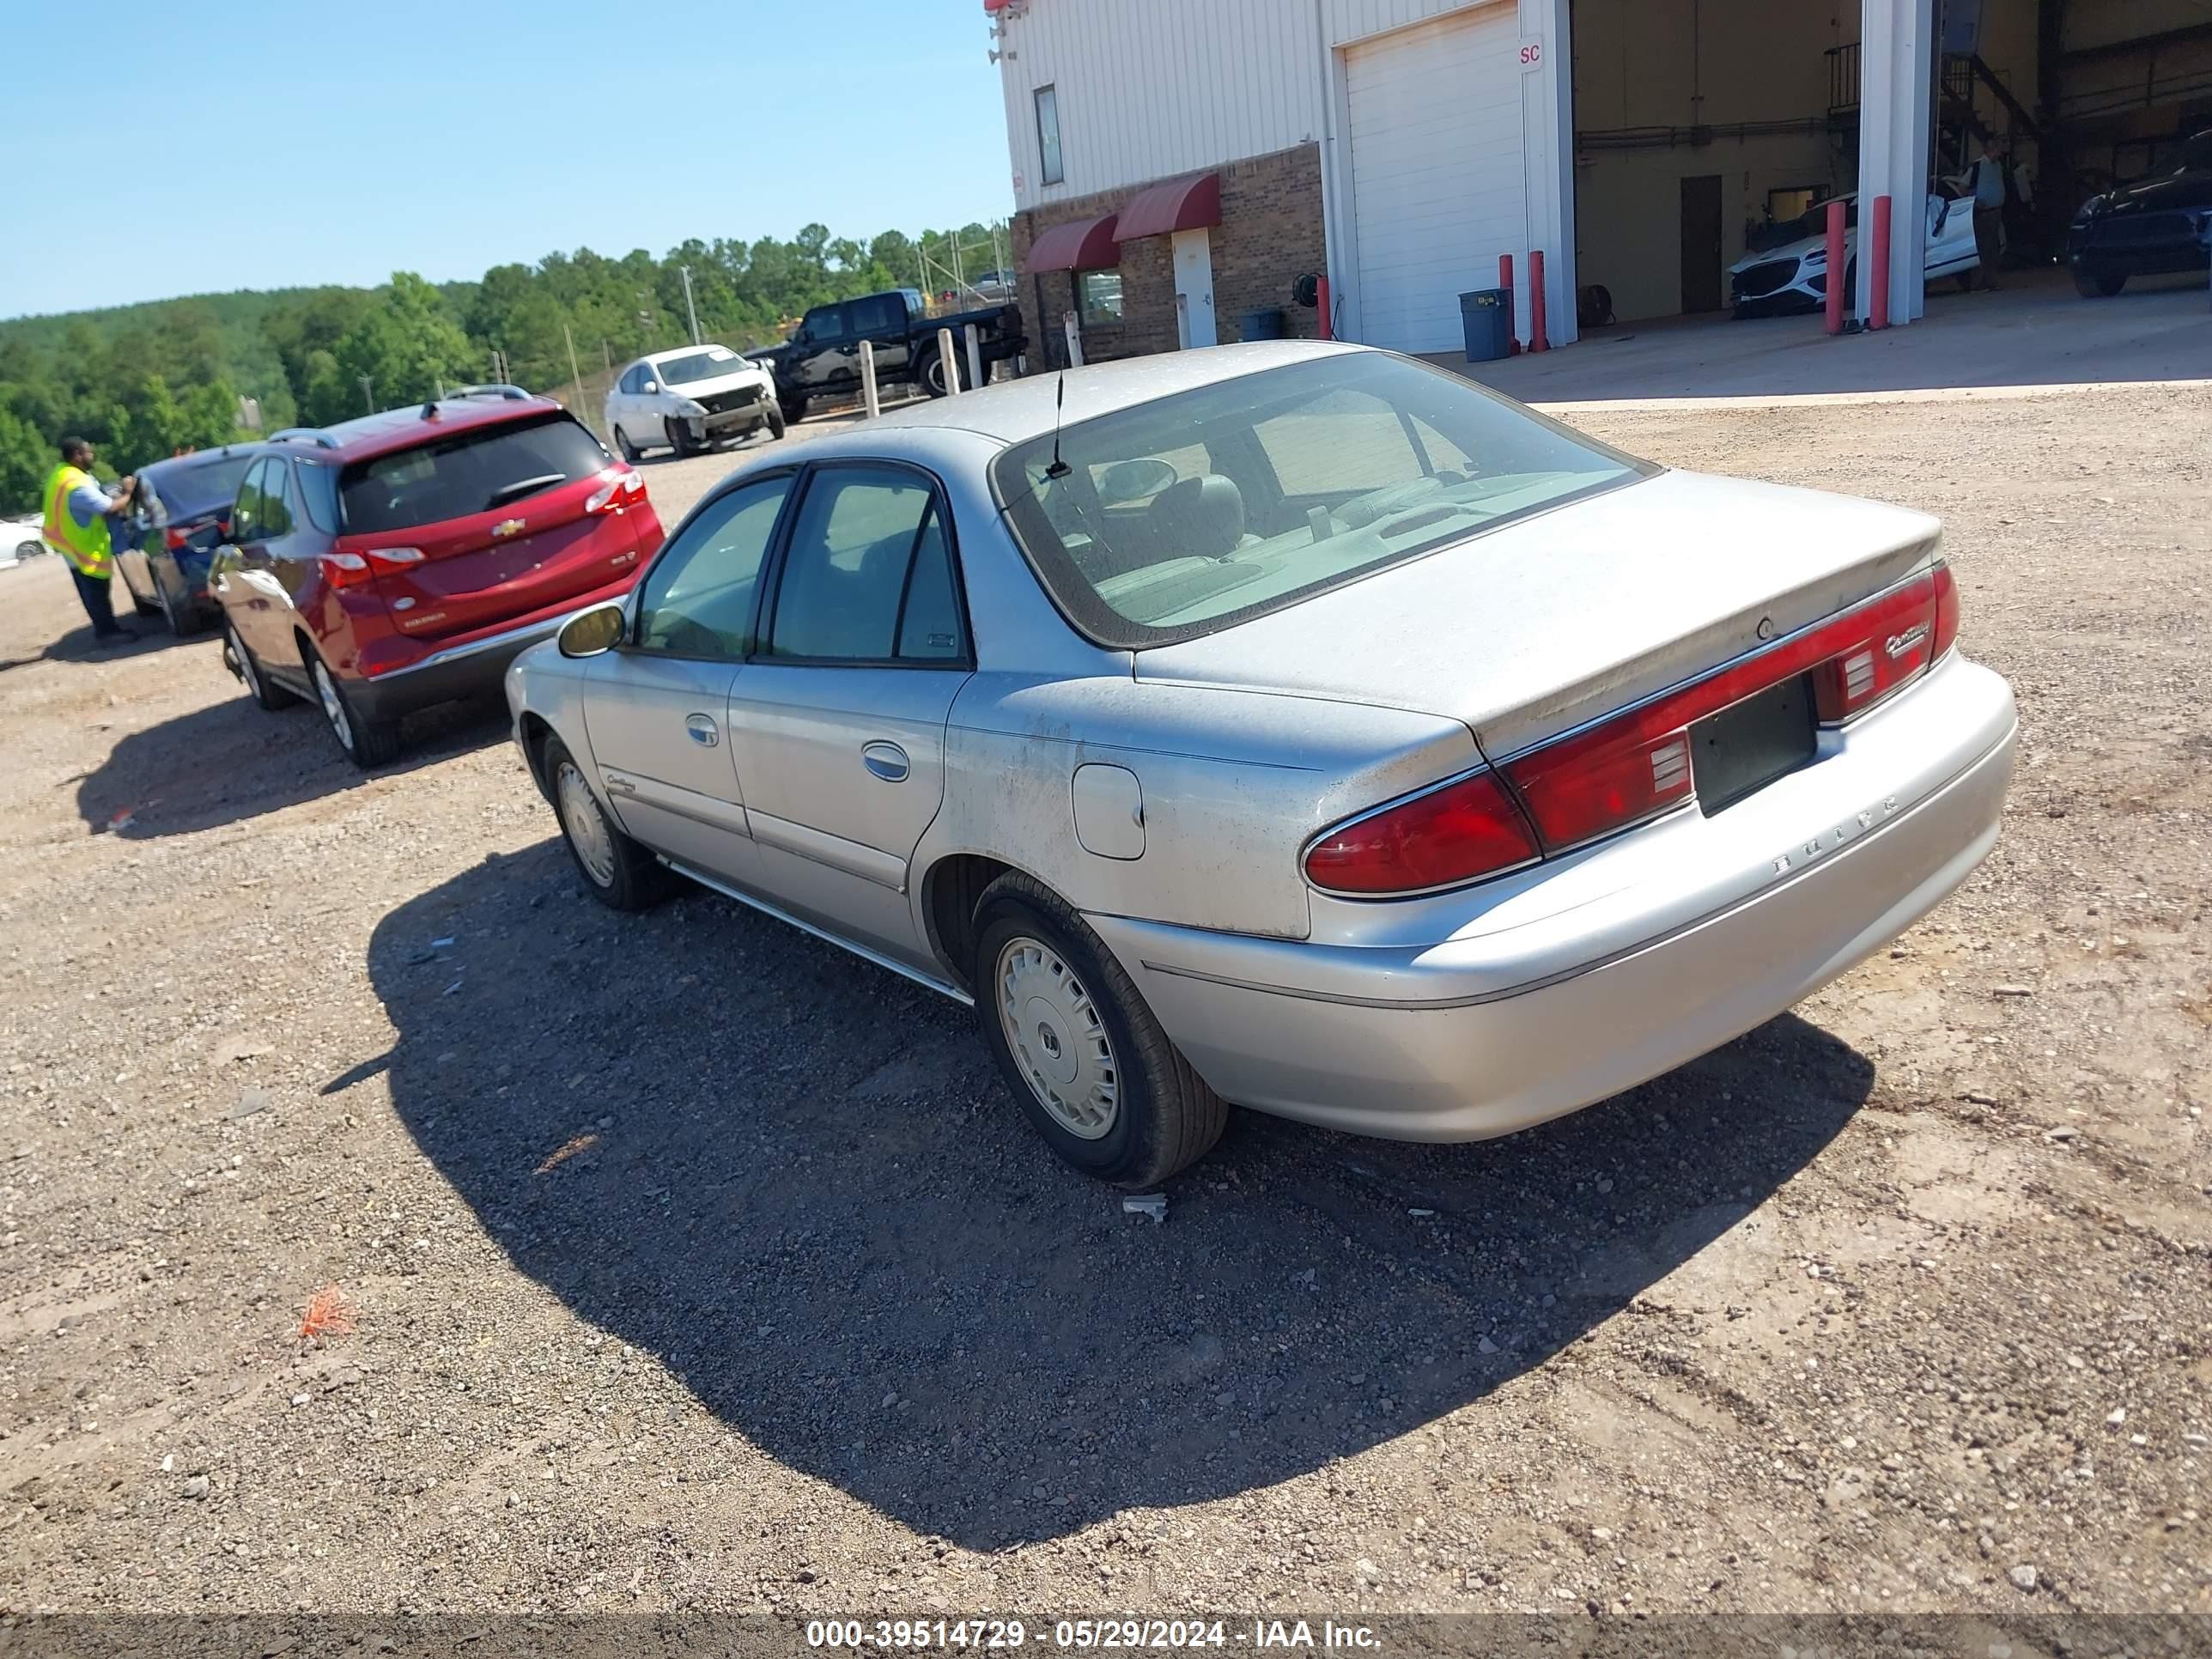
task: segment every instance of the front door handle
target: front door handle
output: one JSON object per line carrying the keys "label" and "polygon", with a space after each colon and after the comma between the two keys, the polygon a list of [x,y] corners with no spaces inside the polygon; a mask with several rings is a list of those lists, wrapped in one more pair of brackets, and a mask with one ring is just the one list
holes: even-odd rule
{"label": "front door handle", "polygon": [[896,744],[878,739],[865,744],[861,752],[864,765],[870,773],[880,780],[891,782],[903,781],[910,774],[909,757]]}
{"label": "front door handle", "polygon": [[687,717],[685,724],[687,732],[692,740],[702,746],[712,748],[719,744],[720,737],[717,724],[711,717],[701,713],[694,713]]}

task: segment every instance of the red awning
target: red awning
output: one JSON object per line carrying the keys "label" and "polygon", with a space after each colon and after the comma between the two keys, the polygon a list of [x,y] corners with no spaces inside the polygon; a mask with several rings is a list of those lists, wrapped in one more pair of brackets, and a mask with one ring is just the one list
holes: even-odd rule
{"label": "red awning", "polygon": [[1170,180],[1146,188],[1119,216],[1115,235],[1121,241],[1221,224],[1222,219],[1218,173],[1206,173]]}
{"label": "red awning", "polygon": [[1072,222],[1050,228],[1037,238],[1023,268],[1024,275],[1050,270],[1102,269],[1119,264],[1119,250],[1115,233],[1115,216],[1109,214],[1094,218]]}

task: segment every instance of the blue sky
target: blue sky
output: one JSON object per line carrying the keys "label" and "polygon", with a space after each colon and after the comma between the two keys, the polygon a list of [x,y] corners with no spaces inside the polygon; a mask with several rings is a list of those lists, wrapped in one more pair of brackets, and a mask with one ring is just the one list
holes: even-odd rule
{"label": "blue sky", "polygon": [[616,255],[641,246],[658,253],[688,238],[788,236],[811,220],[855,238],[1002,216],[1012,206],[1001,97],[980,0],[484,0],[180,3],[128,0],[86,11],[29,0],[4,25],[9,62],[37,71],[9,77],[3,178],[16,208],[0,252],[0,318],[243,288],[382,282],[397,268],[445,281],[584,246]]}

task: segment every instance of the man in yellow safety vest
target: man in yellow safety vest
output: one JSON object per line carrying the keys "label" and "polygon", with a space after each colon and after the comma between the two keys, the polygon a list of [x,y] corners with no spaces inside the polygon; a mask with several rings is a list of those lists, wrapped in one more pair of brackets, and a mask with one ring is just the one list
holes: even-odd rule
{"label": "man in yellow safety vest", "polygon": [[127,476],[111,492],[101,488],[89,472],[94,458],[92,446],[82,438],[68,437],[60,444],[61,463],[49,476],[45,489],[42,538],[64,555],[99,644],[137,636],[116,620],[112,599],[113,544],[108,520],[119,513],[134,482]]}

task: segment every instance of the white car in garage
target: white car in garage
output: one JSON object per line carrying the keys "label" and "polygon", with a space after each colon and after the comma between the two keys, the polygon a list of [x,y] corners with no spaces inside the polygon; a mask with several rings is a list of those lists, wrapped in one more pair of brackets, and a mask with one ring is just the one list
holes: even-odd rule
{"label": "white car in garage", "polygon": [[[1729,272],[1733,313],[1739,318],[1815,310],[1824,307],[1828,277],[1826,234],[1828,202],[1816,204],[1786,228],[1801,234],[1782,245],[1744,255]],[[1932,191],[1926,198],[1924,241],[1925,277],[1931,283],[1942,276],[1963,276],[1978,267],[1971,199],[1951,199]],[[1847,314],[1856,314],[1856,258],[1860,233],[1857,197],[1855,192],[1839,198],[1845,204],[1845,304]]]}
{"label": "white car in garage", "polygon": [[606,426],[624,460],[635,463],[645,449],[665,447],[680,457],[763,429],[772,440],[783,436],[785,422],[769,369],[721,345],[712,343],[665,350],[644,356],[627,367],[609,394],[605,407]]}

